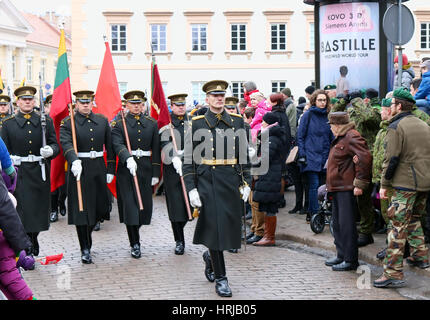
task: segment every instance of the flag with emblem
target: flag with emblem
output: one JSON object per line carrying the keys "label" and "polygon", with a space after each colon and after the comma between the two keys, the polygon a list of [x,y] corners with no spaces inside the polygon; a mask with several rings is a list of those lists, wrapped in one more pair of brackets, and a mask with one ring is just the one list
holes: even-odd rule
{"label": "flag with emblem", "polygon": [[55,80],[54,88],[51,106],[50,115],[53,120],[58,143],[60,146],[60,154],[51,161],[51,191],[54,191],[65,183],[65,159],[63,155],[63,151],[59,142],[59,134],[61,122],[63,119],[69,115],[68,105],[72,103],[71,90],[67,56],[66,41],[64,29],[61,29],[59,49],[58,50],[58,59]]}
{"label": "flag with emblem", "polygon": [[167,104],[162,85],[157,65],[154,58],[151,67],[151,99],[150,103],[151,107],[151,114],[150,112],[151,117],[157,120],[158,126],[159,129],[165,126],[170,123],[170,116]]}
{"label": "flag with emblem", "polygon": [[100,75],[98,85],[96,91],[95,98],[95,102],[96,106],[94,107],[93,112],[98,113],[105,115],[110,122],[114,118],[117,113],[121,110],[122,106],[121,97],[118,84],[112,57],[108,42],[105,39],[105,45],[106,49]]}

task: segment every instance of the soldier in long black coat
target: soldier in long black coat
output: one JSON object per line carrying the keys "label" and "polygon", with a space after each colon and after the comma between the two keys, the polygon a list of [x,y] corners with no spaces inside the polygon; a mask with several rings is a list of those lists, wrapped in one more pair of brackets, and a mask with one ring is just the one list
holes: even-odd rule
{"label": "soldier in long black coat", "polygon": [[19,110],[17,114],[10,117],[4,121],[1,135],[15,165],[19,167],[16,189],[14,194],[17,200],[17,210],[21,219],[25,229],[31,239],[33,247],[33,254],[37,256],[39,252],[38,234],[49,229],[49,215],[51,210],[50,201],[50,161],[58,155],[60,151],[56,138],[52,119],[46,116],[46,146],[42,147],[42,133],[41,116],[34,111],[35,103],[34,95],[38,91],[32,87],[25,86],[16,89],[14,93],[17,98],[17,103]]}
{"label": "soldier in long black coat", "polygon": [[201,207],[193,240],[193,244],[202,244],[209,248],[210,258],[206,251],[203,256],[206,266],[205,274],[209,281],[215,281],[211,275],[211,264],[215,272],[216,291],[220,296],[231,297],[232,293],[227,280],[223,254],[223,250],[240,248],[241,242],[241,217],[243,213],[243,200],[247,201],[250,190],[249,186],[245,185],[246,174],[243,170],[243,164],[247,165],[248,153],[248,146],[243,118],[239,115],[229,114],[224,110],[225,100],[225,93],[228,83],[224,81],[214,80],[205,84],[202,89],[207,93],[206,101],[210,107],[206,114],[192,118],[192,128],[185,141],[184,177],[190,200],[190,204],[194,207]]}
{"label": "soldier in long black coat", "polygon": [[[74,115],[78,155],[73,149],[72,131],[70,117],[66,117],[62,122],[60,129],[60,140],[68,166],[67,190],[68,218],[69,225],[75,225],[82,253],[82,262],[86,264],[92,263],[91,253],[92,241],[91,234],[96,223],[102,219],[109,220],[109,200],[107,183],[112,183],[115,163],[111,140],[111,131],[107,117],[92,112],[94,91],[79,91],[74,93],[76,100],[76,111]],[[81,180],[83,204],[83,212],[79,211],[76,181]],[[107,168],[103,157],[104,149],[107,153]]]}
{"label": "soldier in long black coat", "polygon": [[[130,91],[123,95],[127,102],[126,106],[129,111],[125,117],[126,125],[131,147],[132,155],[128,150],[125,136],[124,123],[122,119],[112,122],[112,141],[114,150],[119,160],[116,174],[117,180],[117,191],[120,222],[125,224],[126,226],[131,248],[131,256],[136,259],[141,257],[140,240],[139,230],[142,225],[149,225],[151,221],[153,204],[152,201],[152,186],[156,185],[159,181],[160,171],[160,147],[157,122],[153,118],[143,115],[142,110],[143,102],[146,100],[145,95],[142,91]],[[134,176],[136,174],[143,204],[143,210],[140,210],[135,189]]]}
{"label": "soldier in long black coat", "polygon": [[182,168],[184,144],[184,131],[191,130],[190,123],[186,118],[186,109],[185,105],[187,94],[176,94],[168,97],[171,101],[171,123],[177,146],[177,153],[174,149],[171,135],[170,124],[160,129],[160,141],[163,158],[163,178],[169,219],[171,222],[175,243],[176,241],[175,254],[180,255],[184,253],[185,246],[184,233],[184,228],[188,220],[188,214],[185,200],[179,173],[182,174]]}

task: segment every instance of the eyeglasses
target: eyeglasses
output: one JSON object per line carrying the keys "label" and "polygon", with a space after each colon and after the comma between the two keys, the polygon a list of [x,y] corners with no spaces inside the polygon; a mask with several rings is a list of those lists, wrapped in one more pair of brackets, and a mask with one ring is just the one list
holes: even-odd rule
{"label": "eyeglasses", "polygon": [[315,101],[320,102],[325,102],[328,100],[324,99],[318,99]]}

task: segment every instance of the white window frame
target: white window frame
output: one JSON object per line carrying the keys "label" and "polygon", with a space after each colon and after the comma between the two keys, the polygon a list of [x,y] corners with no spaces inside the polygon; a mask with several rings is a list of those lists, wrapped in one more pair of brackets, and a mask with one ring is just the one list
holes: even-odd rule
{"label": "white window frame", "polygon": [[[420,49],[425,50],[430,50],[430,22],[422,21],[420,21],[420,33],[419,37]],[[422,29],[424,24],[426,26],[425,30]],[[423,30],[424,32],[424,34],[423,35]],[[424,38],[424,42],[423,40]]]}
{"label": "white window frame", "polygon": [[205,104],[206,97],[206,93],[202,90],[203,85],[207,82],[198,81],[194,81],[193,83],[192,81],[192,94],[193,104],[195,99],[196,100],[197,100],[199,104]]}
{"label": "white window frame", "polygon": [[41,78],[42,82],[46,82],[46,66],[47,60],[45,59],[41,59],[41,67],[40,65],[41,73]]}
{"label": "white window frame", "polygon": [[14,81],[16,78],[16,56],[14,55],[12,55],[12,77]]}
{"label": "white window frame", "polygon": [[232,81],[230,87],[232,94],[232,96],[234,96],[238,98],[240,100],[244,98],[244,91],[243,84],[247,81]]}
{"label": "white window frame", "polygon": [[[110,24],[111,42],[111,51],[114,53],[123,52],[127,52],[127,24],[116,23],[114,24]],[[118,33],[116,37],[114,37],[114,32]],[[115,26],[117,29],[116,31],[112,30]],[[125,36],[121,36],[121,32],[125,34]],[[121,30],[121,27],[124,27],[124,30]],[[121,43],[121,40],[124,40],[123,43]],[[113,42],[116,40],[116,43]],[[116,49],[113,47],[116,46]]]}
{"label": "white window frame", "polygon": [[[208,24],[191,24],[191,51],[194,52],[207,52],[208,50]],[[205,43],[203,45],[202,41],[203,37],[202,36],[202,30],[203,26],[205,28],[204,33],[204,39]],[[195,43],[195,39],[197,42],[197,50],[194,49]],[[194,37],[196,31],[197,33],[197,38]],[[202,49],[202,46],[205,46],[205,49]]]}
{"label": "white window frame", "polygon": [[282,89],[286,88],[287,84],[287,81],[285,80],[276,80],[271,82],[271,87],[272,93],[279,93]]}
{"label": "white window frame", "polygon": [[[167,24],[161,23],[159,24],[150,24],[151,44],[154,51],[155,52],[167,52]],[[164,32],[164,42],[160,41],[162,40],[162,32]],[[154,27],[156,28],[155,32],[156,38],[154,38]],[[160,31],[162,26],[164,27],[164,31]],[[161,46],[165,45],[163,50],[162,51]],[[154,44],[154,39],[156,42],[156,44]]]}
{"label": "white window frame", "polygon": [[309,38],[310,36],[309,43],[309,47],[310,51],[315,51],[315,24],[316,23],[313,22],[309,23]]}
{"label": "white window frame", "polygon": [[120,92],[121,98],[128,90],[127,91],[128,83],[129,82],[118,82],[118,87]]}
{"label": "white window frame", "polygon": [[27,81],[32,81],[33,79],[33,57],[27,57],[26,60],[26,69]]}
{"label": "white window frame", "polygon": [[[243,52],[247,50],[247,24],[245,23],[232,23],[231,22],[230,27],[231,47],[232,48],[230,48],[232,52]],[[242,32],[241,27],[244,26],[245,30],[244,29],[245,35],[246,36],[242,37],[241,38],[240,32]],[[233,33],[235,32],[236,32],[238,33],[237,37],[234,37]],[[235,31],[233,29],[234,25],[238,29]],[[236,45],[233,40],[237,38],[237,40]],[[237,49],[234,49],[233,46],[237,45]],[[243,43],[241,43],[241,39],[245,39]],[[241,45],[244,45],[244,49],[241,49]]]}
{"label": "white window frame", "polygon": [[[270,29],[271,45],[271,51],[286,51],[287,49],[287,23],[271,23],[270,25],[271,31]],[[281,26],[285,27],[284,28],[283,33],[284,31],[284,36],[281,36]],[[284,43],[281,42],[282,38],[284,41]],[[276,32],[276,35],[273,35],[274,32]],[[276,30],[274,30],[274,27],[276,27]],[[281,48],[281,45],[283,45],[283,48]],[[276,40],[275,42],[272,40]]]}

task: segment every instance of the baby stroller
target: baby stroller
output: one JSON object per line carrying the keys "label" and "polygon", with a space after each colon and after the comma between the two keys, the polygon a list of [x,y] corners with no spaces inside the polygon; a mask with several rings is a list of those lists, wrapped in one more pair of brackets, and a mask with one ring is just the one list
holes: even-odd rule
{"label": "baby stroller", "polygon": [[319,207],[319,211],[311,217],[310,224],[311,229],[314,233],[318,234],[323,232],[326,224],[328,223],[331,234],[333,234],[332,215],[332,200],[333,200],[332,196],[328,193],[326,189],[326,185],[324,184],[318,188],[318,200],[320,205]]}

